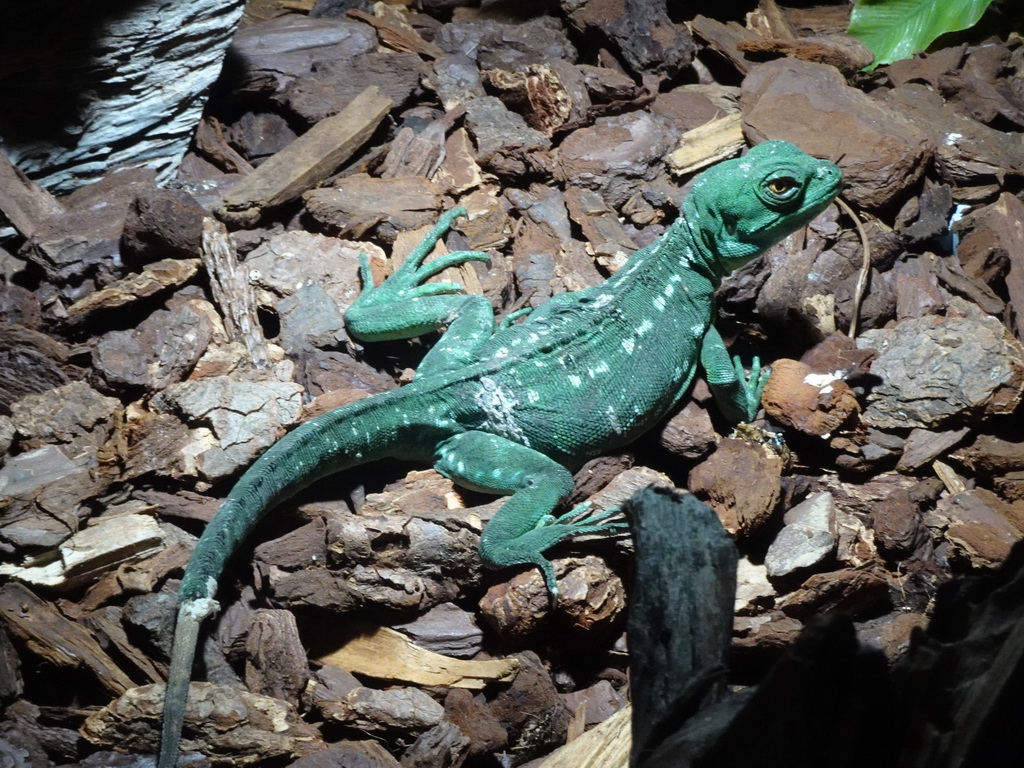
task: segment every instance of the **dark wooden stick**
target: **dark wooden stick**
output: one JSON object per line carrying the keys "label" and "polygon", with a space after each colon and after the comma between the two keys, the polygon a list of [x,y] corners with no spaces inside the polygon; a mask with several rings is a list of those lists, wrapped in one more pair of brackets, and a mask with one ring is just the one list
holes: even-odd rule
{"label": "dark wooden stick", "polygon": [[650,487],[637,493],[629,503],[637,558],[628,632],[631,661],[630,683],[633,708],[631,766],[638,766],[667,733],[674,731],[693,713],[722,697],[725,691],[726,657],[730,643],[736,584],[737,551],[712,510],[693,496],[666,489]]}

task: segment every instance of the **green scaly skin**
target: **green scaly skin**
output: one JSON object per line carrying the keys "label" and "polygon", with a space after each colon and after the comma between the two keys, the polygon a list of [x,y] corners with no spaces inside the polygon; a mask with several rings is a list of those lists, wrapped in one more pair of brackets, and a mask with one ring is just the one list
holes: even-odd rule
{"label": "green scaly skin", "polygon": [[297,428],[269,449],[240,479],[202,535],[181,582],[179,615],[165,700],[159,768],[175,766],[199,623],[218,608],[213,596],[225,561],[267,511],[321,477],[386,456],[421,461],[466,488],[510,496],[482,533],[480,550],[484,563],[495,568],[527,564],[539,567],[552,596],[556,594],[555,572],[544,552],[558,543],[581,534],[614,534],[626,529],[622,520],[607,520],[615,511],[591,515],[584,504],[558,517],[552,514],[572,489],[572,471],[588,459],[632,441],[663,418],[684,395],[700,365],[724,415],[734,423],[755,417],[767,374],[755,360],[749,380],[714,328],[714,293],[722,278],[818,215],[838,193],[842,175],[834,164],[810,157],[789,143],[774,140],[752,148],[745,157],[720,163],[698,178],[676,221],[657,242],[636,252],[618,273],[599,286],[556,296],[519,322],[497,325],[487,300],[454,283],[424,283],[447,266],[488,257],[480,252],[454,252],[423,265],[423,260],[463,210],[448,212],[391,278],[374,288],[365,259],[362,272],[365,290],[345,315],[350,334],[366,341],[406,338],[448,327],[407,386],[333,410]]}

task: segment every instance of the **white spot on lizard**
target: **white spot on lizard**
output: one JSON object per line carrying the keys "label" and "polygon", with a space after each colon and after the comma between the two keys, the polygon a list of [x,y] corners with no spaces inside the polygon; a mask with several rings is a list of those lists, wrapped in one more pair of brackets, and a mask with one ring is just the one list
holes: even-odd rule
{"label": "white spot on lizard", "polygon": [[606,413],[610,425],[613,431],[617,434],[622,434],[623,430],[622,426],[618,419],[617,415],[613,406],[609,404],[606,409]]}
{"label": "white spot on lizard", "polygon": [[474,398],[486,417],[486,424],[494,433],[515,441],[529,447],[529,441],[522,429],[514,420],[514,410],[519,403],[512,394],[491,377],[484,376],[479,379],[479,387]]}

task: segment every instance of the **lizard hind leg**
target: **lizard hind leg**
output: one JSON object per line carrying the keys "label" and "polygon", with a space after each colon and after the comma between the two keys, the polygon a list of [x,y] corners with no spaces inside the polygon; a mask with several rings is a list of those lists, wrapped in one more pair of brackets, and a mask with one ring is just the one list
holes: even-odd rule
{"label": "lizard hind leg", "polygon": [[524,445],[494,434],[476,431],[458,434],[439,445],[435,469],[468,489],[511,495],[486,526],[481,536],[480,553],[486,566],[496,568],[530,564],[540,568],[552,598],[558,595],[554,568],[543,552],[563,541],[584,534],[608,534],[621,532],[625,523],[605,521],[614,511],[594,516],[586,516],[584,504],[559,517],[553,517],[552,512],[572,491],[572,475],[568,470],[547,456]]}

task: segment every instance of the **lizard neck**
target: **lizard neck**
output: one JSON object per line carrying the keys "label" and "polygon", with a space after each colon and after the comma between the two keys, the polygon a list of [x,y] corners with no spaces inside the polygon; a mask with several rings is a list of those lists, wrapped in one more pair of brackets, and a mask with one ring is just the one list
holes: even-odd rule
{"label": "lizard neck", "polygon": [[710,300],[723,277],[714,268],[716,261],[711,255],[707,244],[700,242],[684,217],[679,217],[655,243],[634,253],[627,262],[606,284],[617,295],[627,294],[641,298],[646,295],[651,302],[663,303],[657,298],[671,299],[677,292],[668,286],[680,287],[688,301]]}

